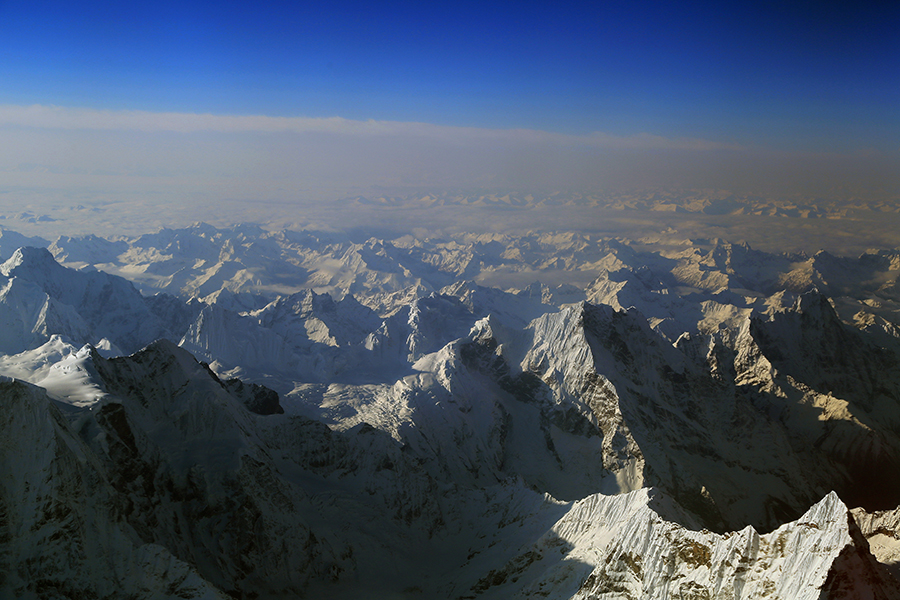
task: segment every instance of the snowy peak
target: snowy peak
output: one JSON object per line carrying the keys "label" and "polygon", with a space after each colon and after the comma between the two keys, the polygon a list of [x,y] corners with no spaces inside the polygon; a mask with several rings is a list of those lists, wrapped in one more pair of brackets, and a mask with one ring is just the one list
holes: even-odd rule
{"label": "snowy peak", "polygon": [[[898,598],[894,583],[885,569],[866,556],[866,541],[855,533],[846,507],[835,494],[828,494],[798,519],[762,536],[751,527],[723,535],[688,529],[668,519],[668,514],[677,514],[679,508],[658,491],[645,489],[617,496],[593,495],[571,505],[549,528],[537,531],[531,541],[519,547],[509,560],[482,574],[467,592],[483,598],[556,596],[584,600],[595,598],[729,598],[743,600],[763,598],[820,600],[824,598],[877,598],[886,600]],[[498,541],[514,532],[499,532]],[[658,511],[663,504],[668,508],[662,515]]]}
{"label": "snowy peak", "polygon": [[190,353],[168,340],[162,339],[154,342],[142,350],[130,356],[105,359],[95,350],[91,348],[90,357],[94,368],[101,379],[104,387],[110,394],[138,399],[143,406],[149,406],[148,402],[163,402],[162,410],[172,410],[167,404],[177,398],[185,396],[186,390],[190,390],[193,397],[209,399],[231,397],[252,412],[263,415],[284,413],[276,393],[260,385],[246,384],[236,379],[223,382],[203,363],[198,362]]}
{"label": "snowy peak", "polygon": [[41,275],[46,280],[54,274],[58,275],[64,268],[58,264],[51,253],[47,248],[33,247],[21,247],[15,251],[11,257],[0,266],[0,273],[8,277],[24,275],[26,279],[41,281]]}
{"label": "snowy peak", "polygon": [[856,403],[867,411],[877,411],[878,400],[885,395],[884,401],[896,405],[900,400],[900,385],[893,376],[897,371],[898,357],[894,351],[871,343],[860,333],[841,323],[827,298],[815,291],[799,296],[792,309],[775,312],[767,317],[757,316],[750,321],[750,331],[758,345],[776,368],[823,393],[833,393]]}
{"label": "snowy peak", "polygon": [[336,303],[329,294],[317,294],[310,290],[276,300],[264,308],[252,313],[262,327],[291,332],[288,337],[306,337],[313,342],[334,346],[346,346],[360,343],[364,338],[381,324],[381,319],[370,309],[360,304],[351,294]]}
{"label": "snowy peak", "polygon": [[176,379],[184,379],[201,375],[215,379],[213,375],[197,361],[190,353],[168,340],[162,339],[153,342],[141,350],[127,357],[104,359],[93,349],[91,358],[104,364],[129,365],[125,368],[135,377],[151,379],[154,372],[163,375],[171,373]]}
{"label": "snowy peak", "polygon": [[[133,351],[158,338],[173,335],[151,310],[151,306],[160,304],[159,299],[148,303],[129,281],[98,271],[75,271],[58,264],[47,249],[25,247],[17,250],[12,257],[0,267],[0,272],[10,278],[2,295],[2,306],[0,312],[9,311],[11,320],[20,321],[12,326],[33,332],[39,339],[35,340],[40,345],[53,334],[62,334],[76,344],[98,343],[105,338],[126,351]],[[27,343],[18,347],[7,346],[6,351],[20,352],[31,347]],[[28,307],[43,306],[39,311]]]}
{"label": "snowy peak", "polygon": [[128,250],[128,244],[123,241],[111,241],[94,235],[76,236],[62,236],[58,238],[47,248],[59,263],[74,263],[92,265],[113,263],[117,261],[120,255]]}
{"label": "snowy peak", "polygon": [[48,241],[38,237],[29,237],[8,229],[0,227],[0,257],[8,257],[13,255],[16,250],[22,247],[47,247],[49,243]]}

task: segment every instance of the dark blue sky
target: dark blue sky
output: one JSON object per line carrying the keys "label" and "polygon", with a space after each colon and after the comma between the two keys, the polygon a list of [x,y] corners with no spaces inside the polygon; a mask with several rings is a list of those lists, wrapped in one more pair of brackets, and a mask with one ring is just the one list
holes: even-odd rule
{"label": "dark blue sky", "polygon": [[354,2],[316,3],[162,2],[153,3],[0,1],[0,105],[38,104],[121,110],[391,120],[486,128],[531,128],[577,135],[598,131],[616,135],[652,134],[802,151],[897,150],[900,145],[900,10],[895,3],[805,2],[692,2],[500,3]]}

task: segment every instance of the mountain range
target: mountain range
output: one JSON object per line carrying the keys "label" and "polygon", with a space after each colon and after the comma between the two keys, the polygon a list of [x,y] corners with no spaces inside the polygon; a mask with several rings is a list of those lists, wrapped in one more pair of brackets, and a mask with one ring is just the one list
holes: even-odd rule
{"label": "mountain range", "polygon": [[51,242],[3,230],[0,242],[0,367],[3,410],[0,458],[7,474],[0,490],[0,593],[21,598],[328,598],[897,598],[900,585],[900,338],[900,250],[876,250],[854,257],[768,253],[720,240],[634,241],[571,232],[385,239],[305,231],[269,231],[248,224],[222,230],[201,224],[132,238],[64,237]]}

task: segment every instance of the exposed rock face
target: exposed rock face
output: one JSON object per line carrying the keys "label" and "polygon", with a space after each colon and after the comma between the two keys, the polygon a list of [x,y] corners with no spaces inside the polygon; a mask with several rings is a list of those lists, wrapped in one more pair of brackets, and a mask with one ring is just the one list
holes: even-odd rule
{"label": "exposed rock face", "polygon": [[283,414],[284,410],[280,404],[278,394],[272,390],[256,384],[246,384],[238,379],[231,379],[224,382],[225,389],[234,396],[240,399],[246,408],[252,412],[260,415]]}
{"label": "exposed rock face", "polygon": [[871,554],[882,566],[882,571],[893,584],[896,589],[900,589],[900,508],[888,511],[877,511],[873,513],[868,513],[860,507],[852,510],[853,518],[860,531],[861,535],[865,537]]}
{"label": "exposed rock face", "polygon": [[[682,340],[676,348],[665,343],[636,311],[619,312],[607,307],[582,304],[534,320],[523,334],[511,334],[485,324],[459,350],[466,364],[488,375],[505,392],[517,400],[541,408],[540,435],[564,472],[595,473],[578,489],[535,486],[560,498],[574,499],[592,491],[625,492],[648,485],[658,486],[702,518],[704,525],[722,532],[752,524],[765,532],[799,516],[820,495],[837,488],[855,500],[887,497],[887,506],[900,501],[900,496],[891,496],[894,484],[873,483],[873,472],[895,472],[893,458],[898,442],[896,420],[899,411],[892,364],[885,357],[886,350],[863,345],[857,334],[836,322],[813,321],[801,305],[774,316],[771,327],[759,319],[748,320],[730,348],[712,339]],[[783,374],[784,362],[772,349],[789,349],[789,344],[763,341],[763,326],[778,330],[781,320],[805,322],[803,331],[789,331],[784,335],[805,340],[816,335],[841,335],[844,348],[832,357],[831,378],[840,370],[850,373],[867,354],[884,365],[881,370],[869,370],[872,379],[868,386],[848,386],[840,397],[811,390],[818,367],[795,368],[796,378]],[[598,451],[591,464],[566,453],[575,439],[584,448],[593,435]],[[877,402],[881,409],[866,411],[868,389],[885,388]],[[797,349],[796,364],[826,359]],[[515,430],[518,416],[504,403]],[[837,328],[829,334],[819,333],[826,327]]]}

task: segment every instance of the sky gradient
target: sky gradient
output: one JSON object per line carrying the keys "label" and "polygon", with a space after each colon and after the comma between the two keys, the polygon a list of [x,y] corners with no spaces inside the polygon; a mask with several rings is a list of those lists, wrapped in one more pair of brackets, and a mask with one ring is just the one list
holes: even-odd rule
{"label": "sky gradient", "polygon": [[818,187],[867,185],[896,191],[900,161],[900,13],[897,3],[791,2],[715,3],[711,2],[483,3],[266,3],[265,7],[239,2],[76,3],[0,0],[0,146],[0,200],[20,193],[31,199],[75,194],[84,199],[150,192],[176,200],[188,192],[211,202],[225,188],[250,200],[310,198],[326,187],[346,189],[377,185],[612,187],[668,185],[700,187],[785,186],[786,194]]}

